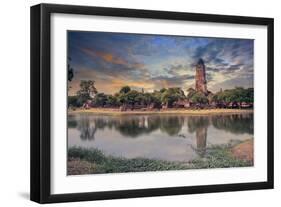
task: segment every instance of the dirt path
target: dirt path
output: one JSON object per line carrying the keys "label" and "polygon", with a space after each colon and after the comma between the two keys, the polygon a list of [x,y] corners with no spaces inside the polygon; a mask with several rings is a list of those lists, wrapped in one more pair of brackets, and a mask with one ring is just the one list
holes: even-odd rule
{"label": "dirt path", "polygon": [[95,165],[89,162],[78,159],[75,159],[71,158],[73,159],[68,160],[67,167],[67,174],[70,175],[75,175],[88,174],[92,173],[91,171],[94,166]]}
{"label": "dirt path", "polygon": [[249,161],[253,163],[254,159],[253,148],[254,142],[253,144],[253,139],[249,139],[251,140],[247,140],[233,147],[231,151],[232,154],[235,158],[246,161]]}
{"label": "dirt path", "polygon": [[189,109],[174,109],[156,110],[140,111],[142,110],[125,111],[121,111],[117,109],[107,109],[101,108],[81,109],[79,108],[75,110],[69,110],[67,114],[84,113],[102,114],[107,115],[136,115],[140,114],[144,115],[157,114],[176,114],[197,115],[215,115],[232,114],[236,114],[253,113],[253,109],[202,109],[195,110]]}

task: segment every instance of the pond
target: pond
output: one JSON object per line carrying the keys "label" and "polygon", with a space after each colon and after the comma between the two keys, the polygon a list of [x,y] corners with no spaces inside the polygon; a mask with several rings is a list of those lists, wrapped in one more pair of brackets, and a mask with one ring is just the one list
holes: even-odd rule
{"label": "pond", "polygon": [[178,115],[129,115],[113,116],[82,113],[80,114],[72,114],[68,116],[68,148],[74,147],[93,148],[101,150],[106,155],[128,158],[144,158],[160,160],[187,162],[200,157],[204,157],[207,147],[215,145],[223,145],[238,141],[242,141],[253,138],[253,114],[220,115],[200,116]]}

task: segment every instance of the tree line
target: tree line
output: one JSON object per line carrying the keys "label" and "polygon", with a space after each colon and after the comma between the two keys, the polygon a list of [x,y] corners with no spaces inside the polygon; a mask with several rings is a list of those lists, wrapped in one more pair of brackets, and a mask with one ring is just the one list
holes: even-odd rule
{"label": "tree line", "polygon": [[92,80],[82,80],[80,83],[80,88],[74,96],[68,96],[68,105],[74,107],[80,107],[85,105],[85,103],[93,107],[104,107],[113,108],[122,107],[134,109],[141,108],[168,108],[179,107],[183,105],[183,103],[189,103],[189,107],[205,107],[209,106],[220,107],[229,107],[230,103],[232,107],[240,107],[246,104],[250,107],[253,105],[254,99],[254,88],[249,88],[245,89],[241,87],[237,87],[233,89],[222,90],[214,94],[212,93],[205,94],[192,88],[188,88],[186,96],[182,89],[178,87],[164,88],[150,92],[139,91],[132,89],[128,86],[123,86],[117,93],[110,95],[98,92],[95,86],[95,82]]}

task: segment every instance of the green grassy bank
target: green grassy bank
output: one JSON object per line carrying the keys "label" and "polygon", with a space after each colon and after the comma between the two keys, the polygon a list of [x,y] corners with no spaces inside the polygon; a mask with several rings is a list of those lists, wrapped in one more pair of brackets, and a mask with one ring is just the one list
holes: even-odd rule
{"label": "green grassy bank", "polygon": [[207,148],[205,153],[203,157],[198,158],[190,162],[172,162],[160,160],[155,160],[143,158],[138,158],[130,159],[119,157],[108,156],[99,150],[94,148],[90,149],[86,149],[78,147],[73,147],[68,150],[68,175],[83,174],[113,173],[133,172],[156,171],[178,170],[193,169],[216,168],[241,167],[252,166],[252,162],[237,159],[232,156],[230,152],[230,148],[229,144],[224,146],[214,146]]}

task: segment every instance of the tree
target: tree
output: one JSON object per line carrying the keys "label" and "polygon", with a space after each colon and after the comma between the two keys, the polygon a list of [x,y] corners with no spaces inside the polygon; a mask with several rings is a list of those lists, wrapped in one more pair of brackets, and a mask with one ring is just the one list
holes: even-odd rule
{"label": "tree", "polygon": [[174,102],[181,99],[185,99],[186,98],[183,91],[179,88],[169,88],[163,92],[161,96],[161,100],[163,104],[164,103],[167,107],[171,107]]}
{"label": "tree", "polygon": [[135,90],[130,90],[130,91],[123,95],[124,101],[124,103],[130,105],[134,106],[134,105],[137,101],[137,97],[139,96],[139,92]]}
{"label": "tree", "polygon": [[213,100],[219,103],[226,103],[235,102],[239,103],[240,108],[242,102],[250,103],[252,104],[254,100],[254,89],[252,88],[245,89],[241,87],[237,87],[234,89],[230,89],[222,91],[220,91],[213,96]]}
{"label": "tree", "polygon": [[92,80],[81,80],[80,83],[80,89],[77,93],[77,95],[82,96],[84,96],[90,98],[93,94],[97,94],[97,90],[94,85],[95,82]]}
{"label": "tree", "polygon": [[94,85],[95,82],[92,80],[84,80],[80,81],[80,89],[81,90],[77,91],[77,95],[79,98],[79,102],[83,104],[86,101],[90,99],[92,99],[93,95],[97,94],[97,90]]}
{"label": "tree", "polygon": [[138,93],[138,94],[135,98],[136,103],[140,105],[144,105],[147,104],[147,100],[146,95],[142,92],[140,93]]}
{"label": "tree", "polygon": [[253,88],[249,88],[247,89],[246,90],[246,98],[245,102],[249,103],[253,103],[254,101],[254,89]]}
{"label": "tree", "polygon": [[162,93],[163,93],[168,90],[165,88],[163,88],[159,91]]}
{"label": "tree", "polygon": [[74,70],[70,65],[71,58],[69,56],[68,59],[67,67],[68,71],[68,81],[72,81],[72,80],[74,76]]}
{"label": "tree", "polygon": [[125,86],[120,89],[120,93],[125,93],[125,94],[129,92],[130,90],[131,92],[131,88],[129,86]]}
{"label": "tree", "polygon": [[197,92],[193,94],[193,96],[189,99],[194,103],[204,104],[208,103],[208,99],[204,93],[200,92]]}
{"label": "tree", "polygon": [[196,90],[192,88],[190,88],[186,91],[188,92],[187,97],[188,100],[192,98],[191,97],[196,93]]}
{"label": "tree", "polygon": [[147,107],[153,104],[153,107],[160,107],[161,104],[159,92],[147,93],[137,92],[139,91],[133,90],[128,91],[130,92],[124,93],[124,91],[120,91],[120,93],[116,93],[114,96],[118,100],[116,100],[119,105],[130,105],[133,107],[137,104],[146,106]]}
{"label": "tree", "polygon": [[143,94],[142,99],[143,97],[142,103],[146,105],[147,106],[151,106],[155,108],[160,108],[161,104],[160,94],[159,96],[157,92],[152,92],[154,93],[147,93]]}
{"label": "tree", "polygon": [[97,93],[93,99],[93,103],[95,106],[102,107],[105,105],[108,100],[107,97],[108,96],[103,93]]}
{"label": "tree", "polygon": [[68,107],[72,106],[75,107],[80,107],[81,106],[78,101],[78,96],[68,96]]}
{"label": "tree", "polygon": [[118,102],[117,97],[116,96],[108,95],[107,97],[106,104],[110,106],[115,107],[119,105]]}

